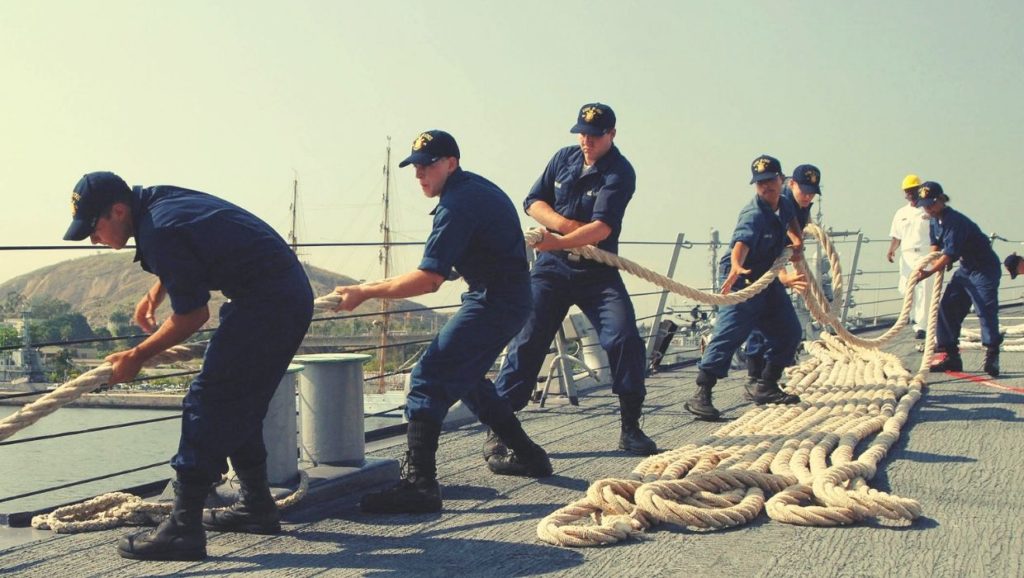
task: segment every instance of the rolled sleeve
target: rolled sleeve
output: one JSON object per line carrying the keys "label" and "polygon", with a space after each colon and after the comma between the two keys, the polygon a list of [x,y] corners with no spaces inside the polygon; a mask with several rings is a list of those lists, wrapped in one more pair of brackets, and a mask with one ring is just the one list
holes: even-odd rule
{"label": "rolled sleeve", "polygon": [[560,154],[556,154],[549,162],[541,175],[530,190],[523,203],[523,210],[528,213],[530,206],[537,201],[543,201],[554,207],[555,203],[554,184],[559,164],[559,158]]}
{"label": "rolled sleeve", "polygon": [[733,245],[737,242],[741,242],[749,247],[753,247],[758,239],[756,229],[755,216],[747,211],[742,211],[738,219],[732,236],[731,243]]}
{"label": "rolled sleeve", "polygon": [[606,224],[614,230],[620,230],[626,209],[635,191],[635,177],[632,173],[613,174],[608,175],[602,187],[596,194],[596,199],[592,214],[592,221],[600,221]]}
{"label": "rolled sleeve", "polygon": [[447,279],[450,275],[455,264],[459,262],[465,253],[475,228],[474,220],[468,216],[439,205],[434,217],[433,228],[426,242],[423,256],[417,269],[436,273]]}

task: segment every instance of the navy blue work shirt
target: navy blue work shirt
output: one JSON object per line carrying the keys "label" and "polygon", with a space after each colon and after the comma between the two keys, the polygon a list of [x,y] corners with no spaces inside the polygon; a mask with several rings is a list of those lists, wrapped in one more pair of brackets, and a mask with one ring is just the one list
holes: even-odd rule
{"label": "navy blue work shirt", "polygon": [[796,214],[796,203],[790,198],[780,195],[777,214],[756,194],[754,199],[741,210],[730,244],[730,251],[721,260],[721,270],[723,274],[731,269],[731,251],[737,242],[742,242],[750,249],[742,265],[752,272],[747,276],[749,281],[754,281],[770,269],[773,263],[790,243],[787,233],[789,223]]}
{"label": "navy blue work shirt", "polygon": [[961,266],[967,269],[987,273],[1000,273],[1000,260],[992,249],[990,240],[973,221],[961,213],[947,206],[938,218],[932,218],[929,223],[931,244],[939,247],[943,254],[947,255],[954,261],[960,258]]}
{"label": "navy blue work shirt", "polygon": [[633,167],[614,145],[583,174],[584,156],[579,146],[565,147],[556,152],[524,201],[524,209],[529,210],[530,205],[539,200],[547,202],[555,211],[564,217],[585,223],[601,221],[611,228],[609,236],[597,244],[598,248],[616,254],[625,210],[635,191],[636,177]]}
{"label": "navy blue work shirt", "polygon": [[298,264],[297,259],[285,241],[265,222],[242,208],[209,194],[177,187],[163,186],[134,187],[132,202],[135,241],[137,248],[135,258],[146,271],[158,276],[167,294],[175,314],[186,314],[204,306],[209,300],[211,290],[218,290],[232,300],[259,293],[259,285]]}
{"label": "navy blue work shirt", "polygon": [[809,204],[806,208],[800,206],[796,200],[792,191],[788,186],[784,186],[782,192],[782,196],[788,198],[792,203],[796,213],[796,217],[801,230],[802,231],[806,226],[810,219],[811,209],[813,207],[813,203]]}
{"label": "navy blue work shirt", "polygon": [[529,281],[529,266],[527,261],[524,236],[516,209],[510,198],[496,185],[483,177],[464,170],[460,167],[448,177],[436,208],[431,212],[434,216],[432,230],[427,240],[419,269],[436,273],[448,280],[453,269],[464,278],[472,291],[487,289],[499,290],[506,285]]}

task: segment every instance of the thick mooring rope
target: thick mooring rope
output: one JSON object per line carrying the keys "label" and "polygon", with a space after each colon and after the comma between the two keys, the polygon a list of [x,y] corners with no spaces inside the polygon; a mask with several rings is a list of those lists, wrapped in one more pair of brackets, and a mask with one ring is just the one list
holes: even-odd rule
{"label": "thick mooring rope", "polygon": [[[934,351],[934,337],[944,272],[936,272],[925,351],[917,374],[911,377],[898,358],[877,348],[894,336],[898,328],[874,340],[851,338],[836,318],[836,307],[830,305],[804,262],[796,263],[798,271],[808,276],[808,290],[804,297],[813,316],[824,327],[836,327],[839,337],[823,332],[820,340],[804,343],[811,358],[788,371],[787,391],[800,395],[801,404],[756,406],[702,441],[646,458],[626,477],[594,481],[585,497],[546,516],[537,527],[538,538],[551,544],[578,547],[613,544],[640,533],[659,522],[704,529],[719,529],[748,523],[764,511],[773,519],[793,524],[827,526],[851,524],[871,517],[910,521],[922,514],[919,502],[875,490],[868,485],[922,393],[928,362]],[[842,288],[839,260],[826,235],[812,224],[808,229],[828,252],[835,288]],[[912,278],[900,317],[905,327],[919,271]],[[604,255],[600,261],[616,267],[619,257]],[[687,292],[686,296],[702,302],[701,295]],[[867,445],[858,456],[855,451],[862,442]],[[584,255],[598,250],[591,248],[576,253]],[[921,259],[918,269],[928,261]]]}
{"label": "thick mooring rope", "polygon": [[[114,492],[99,496],[83,502],[59,508],[49,513],[36,516],[31,520],[31,526],[36,529],[51,530],[56,533],[76,533],[109,529],[125,525],[156,525],[169,515],[173,508],[173,503],[159,503],[147,502],[135,495],[123,492]],[[286,509],[298,503],[308,492],[309,478],[305,471],[299,470],[298,486],[296,490],[275,502],[279,509]],[[209,509],[215,511],[227,510],[227,507]]]}

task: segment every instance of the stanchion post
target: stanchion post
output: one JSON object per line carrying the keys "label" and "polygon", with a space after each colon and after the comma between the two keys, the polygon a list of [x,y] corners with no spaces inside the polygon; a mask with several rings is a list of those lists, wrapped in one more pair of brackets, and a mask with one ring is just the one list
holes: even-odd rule
{"label": "stanchion post", "polygon": [[856,246],[851,268],[848,277],[848,283],[842,312],[840,320],[845,327],[845,325],[850,304],[853,297],[854,284],[858,265],[860,251],[863,239],[863,233],[858,231]]}
{"label": "stanchion post", "polygon": [[[669,290],[663,290],[660,296],[659,302],[653,322],[651,334],[648,339],[646,350],[647,365],[650,367],[652,360],[652,355],[656,344],[661,333],[660,325],[669,294]],[[671,279],[674,275],[675,270],[681,250],[684,244],[685,233],[678,233],[667,273],[667,277]]]}

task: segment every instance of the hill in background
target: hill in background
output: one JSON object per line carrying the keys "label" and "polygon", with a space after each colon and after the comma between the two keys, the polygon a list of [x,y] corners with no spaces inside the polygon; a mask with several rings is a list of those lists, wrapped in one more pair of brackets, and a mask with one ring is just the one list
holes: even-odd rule
{"label": "hill in background", "polygon": [[[134,251],[122,253],[106,253],[73,259],[38,269],[0,284],[0,299],[13,292],[20,294],[29,302],[45,298],[53,298],[69,303],[72,309],[83,314],[93,327],[104,327],[113,313],[118,310],[133,312],[137,303],[157,278],[143,270],[133,261]],[[337,286],[358,283],[356,279],[303,263],[315,296],[326,295]],[[211,292],[211,317],[216,320],[216,313],[225,299],[219,292]],[[403,310],[422,307],[418,303],[407,300],[392,300],[392,310]],[[359,307],[357,313],[379,310],[379,302],[371,300]],[[164,303],[159,311],[165,315],[169,310],[169,303]],[[427,319],[435,313],[427,311],[421,314]]]}

